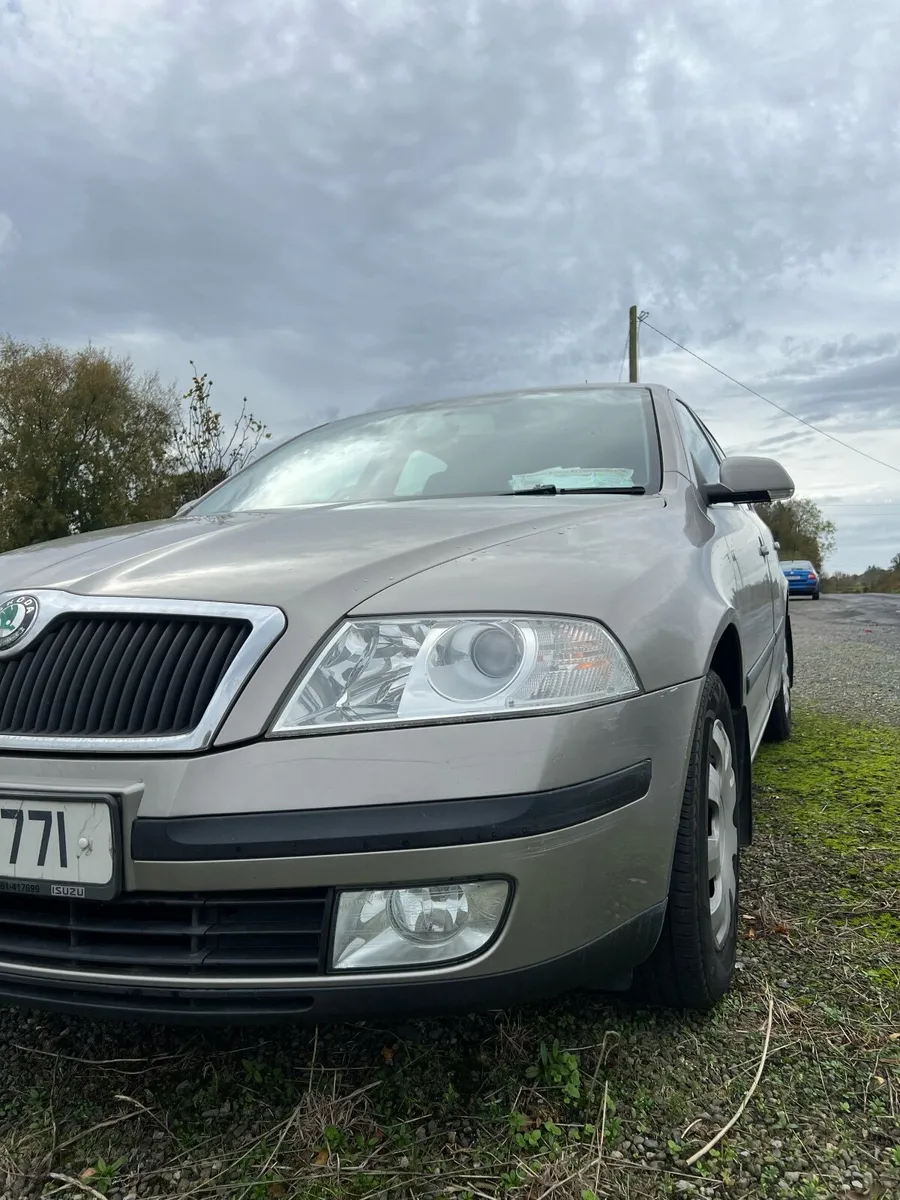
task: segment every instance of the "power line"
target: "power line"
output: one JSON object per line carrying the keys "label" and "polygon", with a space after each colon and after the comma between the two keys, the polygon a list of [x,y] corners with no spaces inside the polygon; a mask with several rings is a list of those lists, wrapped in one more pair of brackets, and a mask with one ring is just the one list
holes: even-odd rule
{"label": "power line", "polygon": [[773,401],[716,366],[675,339],[651,325],[645,318],[641,321],[654,332],[733,383],[771,406],[790,418],[802,424],[814,432],[882,467],[900,474],[900,467],[884,461],[822,429]]}

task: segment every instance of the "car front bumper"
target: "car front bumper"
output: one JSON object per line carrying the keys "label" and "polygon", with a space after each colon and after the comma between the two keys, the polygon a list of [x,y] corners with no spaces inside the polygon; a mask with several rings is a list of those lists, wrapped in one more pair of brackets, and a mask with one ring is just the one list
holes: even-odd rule
{"label": "car front bumper", "polygon": [[[0,757],[0,789],[112,796],[121,830],[121,893],[110,901],[71,901],[0,894],[0,1001],[115,1017],[175,1021],[360,1018],[376,1014],[498,1007],[584,985],[601,989],[627,986],[632,968],[649,955],[661,930],[700,680],[619,703],[559,716],[265,742],[180,759],[61,758],[25,755]],[[499,933],[483,952],[459,963],[353,974],[330,970],[329,957],[335,898],[338,890],[500,877],[509,880],[512,895]],[[253,921],[278,907],[278,919],[297,929],[305,951],[292,963],[282,940],[276,962],[253,933]],[[238,934],[243,956],[232,953]]]}

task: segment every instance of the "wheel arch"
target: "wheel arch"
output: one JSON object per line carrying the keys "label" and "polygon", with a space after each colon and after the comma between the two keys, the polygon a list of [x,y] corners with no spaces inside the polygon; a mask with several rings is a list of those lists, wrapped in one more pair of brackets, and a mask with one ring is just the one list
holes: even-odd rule
{"label": "wheel arch", "polygon": [[[738,827],[741,846],[751,845],[753,833],[752,766],[748,720],[744,700],[744,674],[742,649],[738,630],[734,622],[728,622],[720,632],[710,657],[709,670],[714,671],[721,678],[731,705],[737,744],[736,748],[740,765]],[[789,625],[785,636],[790,637]]]}
{"label": "wheel arch", "polygon": [[730,621],[719,634],[711,655],[708,669],[716,672],[723,681],[732,709],[736,712],[744,707],[744,681],[743,658],[739,634],[736,625]]}

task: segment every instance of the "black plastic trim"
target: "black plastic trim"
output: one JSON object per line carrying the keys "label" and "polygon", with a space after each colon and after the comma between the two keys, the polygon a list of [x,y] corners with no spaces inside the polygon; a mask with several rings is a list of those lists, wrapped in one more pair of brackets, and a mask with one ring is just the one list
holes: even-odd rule
{"label": "black plastic trim", "polygon": [[667,906],[663,901],[602,937],[574,951],[512,971],[476,977],[425,979],[426,971],[410,981],[383,983],[348,978],[345,985],[324,986],[311,979],[309,987],[274,989],[182,989],[52,983],[0,973],[0,1003],[121,1022],[136,1021],[160,1024],[201,1025],[254,1025],[287,1022],[317,1023],[378,1018],[390,1021],[405,1017],[503,1009],[581,989],[622,992],[630,987],[633,969],[651,954],[659,938]]}
{"label": "black plastic trim", "polygon": [[528,794],[370,806],[350,806],[311,810],[168,818],[138,818],[132,826],[131,841],[132,859],[142,862],[186,862],[263,859],[394,850],[436,848],[527,837],[568,828],[612,812],[644,797],[649,789],[652,777],[650,760],[644,760],[612,774],[576,785]]}
{"label": "black plastic trim", "polygon": [[748,672],[746,678],[746,692],[750,692],[766,668],[771,666],[771,656],[781,631],[781,623],[767,643],[763,651]]}

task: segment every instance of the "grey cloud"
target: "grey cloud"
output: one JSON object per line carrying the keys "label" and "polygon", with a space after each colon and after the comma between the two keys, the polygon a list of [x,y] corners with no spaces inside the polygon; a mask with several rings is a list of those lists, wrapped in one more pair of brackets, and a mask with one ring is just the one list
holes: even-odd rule
{"label": "grey cloud", "polygon": [[823,369],[829,370],[862,360],[866,362],[889,355],[900,347],[900,333],[885,332],[869,338],[861,338],[853,334],[847,334],[839,341],[832,341],[816,345],[808,341],[800,342],[792,338],[785,338],[781,345],[782,352],[788,360],[785,365],[770,374],[772,379],[805,379]]}
{"label": "grey cloud", "polygon": [[778,389],[777,399],[793,412],[814,423],[837,418],[844,429],[883,427],[894,427],[900,424],[900,352],[871,361],[845,367],[813,378],[794,380]]}
{"label": "grey cloud", "polygon": [[[373,374],[351,343],[362,334],[376,340],[379,359],[453,383],[470,386],[505,376],[571,379],[617,353],[623,309],[635,294],[661,314],[708,308],[718,319],[690,318],[724,340],[740,327],[740,293],[774,281],[787,262],[815,263],[833,243],[894,241],[893,225],[872,190],[896,188],[900,175],[887,148],[886,110],[899,89],[854,21],[835,12],[815,46],[799,38],[789,72],[765,41],[767,4],[684,7],[677,19],[623,4],[581,8],[547,0],[476,3],[473,23],[439,0],[399,6],[400,20],[386,23],[334,0],[253,9],[222,1],[195,6],[155,90],[107,137],[47,96],[1,112],[3,161],[15,166],[10,207],[24,244],[6,269],[5,294],[17,297],[0,321],[31,333],[73,333],[123,314],[184,338],[290,329],[298,338],[292,368],[318,380],[351,363],[361,384]],[[869,59],[869,96],[856,98],[841,68],[823,78],[816,65],[828,39]],[[870,186],[845,188],[865,166]],[[238,87],[219,84],[241,70],[250,78]],[[259,64],[269,57],[280,66],[268,74]]]}
{"label": "grey cloud", "polygon": [[[638,300],[660,328],[720,363],[736,352],[766,364],[749,383],[810,421],[838,419],[845,428],[899,420],[900,340],[895,332],[866,333],[838,291],[822,337],[796,332],[793,319],[838,260],[855,265],[896,258],[900,165],[893,144],[900,80],[893,61],[893,0],[874,0],[864,8],[781,6],[774,0],[687,1],[669,9],[621,0],[475,0],[463,7],[441,0],[269,0],[160,0],[152,6],[109,10],[115,30],[69,50],[69,27],[50,42],[42,0],[17,0],[18,13],[0,22],[0,206],[16,235],[0,254],[0,328],[30,338],[152,337],[166,378],[185,346],[217,346],[237,378],[263,381],[250,403],[280,433],[365,407],[471,390],[619,376],[627,306]],[[774,413],[763,446],[805,446],[808,434]],[[673,348],[645,329],[641,344],[647,359]],[[222,395],[232,391],[213,362]]]}
{"label": "grey cloud", "polygon": [[864,505],[853,505],[840,502],[830,503],[826,501],[820,503],[824,515],[835,522],[838,531],[837,552],[827,568],[857,573],[872,565],[886,567],[894,555],[900,552],[900,504]]}
{"label": "grey cloud", "polygon": [[808,444],[815,435],[810,431],[804,430],[799,432],[786,431],[756,442],[753,448],[755,452],[764,455],[777,455],[789,449],[795,448],[803,444]]}

